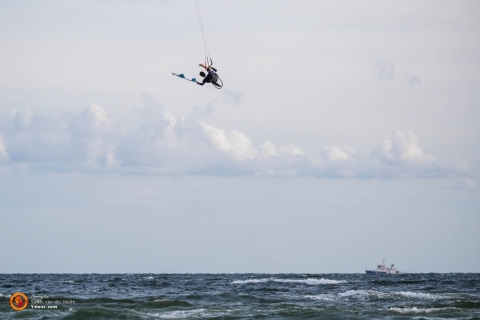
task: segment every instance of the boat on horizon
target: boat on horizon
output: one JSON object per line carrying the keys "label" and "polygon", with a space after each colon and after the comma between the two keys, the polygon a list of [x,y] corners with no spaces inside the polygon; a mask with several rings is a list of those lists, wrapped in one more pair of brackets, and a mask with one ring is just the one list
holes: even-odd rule
{"label": "boat on horizon", "polygon": [[378,264],[376,269],[374,270],[365,270],[366,272],[366,274],[374,274],[378,275],[378,274],[382,275],[389,274],[404,274],[407,272],[397,270],[394,266],[394,264],[392,264],[390,268],[386,267],[385,262],[387,260],[383,259],[383,262],[380,264]]}

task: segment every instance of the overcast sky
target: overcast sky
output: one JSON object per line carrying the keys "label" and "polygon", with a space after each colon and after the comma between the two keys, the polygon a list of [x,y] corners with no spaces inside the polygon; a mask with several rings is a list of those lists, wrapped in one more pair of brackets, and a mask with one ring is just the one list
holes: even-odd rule
{"label": "overcast sky", "polygon": [[365,265],[372,267],[383,259],[409,272],[480,272],[480,3],[476,1],[236,1],[200,0],[207,47],[225,87],[221,91],[208,84],[202,87],[170,75],[174,72],[198,79],[204,48],[194,0],[92,1],[5,1],[0,2],[0,234],[7,259],[0,259],[0,272],[363,272]]}

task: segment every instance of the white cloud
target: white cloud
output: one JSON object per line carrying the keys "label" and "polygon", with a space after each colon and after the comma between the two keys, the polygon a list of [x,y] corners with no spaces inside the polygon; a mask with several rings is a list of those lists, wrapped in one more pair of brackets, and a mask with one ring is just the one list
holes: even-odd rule
{"label": "white cloud", "polygon": [[266,141],[262,144],[261,149],[261,157],[267,158],[270,157],[277,157],[280,155],[275,145],[267,141]]}
{"label": "white cloud", "polygon": [[405,133],[400,130],[396,130],[392,139],[385,140],[376,148],[372,154],[372,158],[386,164],[399,165],[422,166],[427,166],[436,162],[436,160],[432,155],[425,153],[419,144],[419,138],[412,132]]}
{"label": "white cloud", "polygon": [[85,153],[84,165],[91,168],[119,168],[121,162],[116,158],[115,153],[116,145],[114,136],[118,135],[113,127],[114,121],[108,114],[107,110],[95,104],[91,104],[90,106],[84,109],[81,113],[80,121],[76,125],[78,126],[73,136],[74,141],[82,147]]}
{"label": "white cloud", "polygon": [[261,151],[260,156],[264,158],[273,157],[285,156],[287,157],[302,156],[306,154],[298,147],[294,143],[282,146],[276,146],[270,142],[269,141],[265,141],[262,145],[261,147]]}
{"label": "white cloud", "polygon": [[356,152],[353,148],[347,146],[341,147],[331,146],[327,146],[323,148],[324,150],[324,155],[327,160],[334,163],[340,163],[352,161],[355,159],[351,156]]}
{"label": "white cloud", "polygon": [[2,140],[1,135],[0,137],[0,162],[8,160],[9,156],[6,150],[6,148]]}
{"label": "white cloud", "polygon": [[332,145],[319,148],[317,152],[303,150],[293,143],[279,146],[267,141],[259,145],[239,130],[226,131],[200,120],[194,115],[178,119],[174,114],[165,111],[151,102],[149,106],[131,111],[128,124],[121,124],[111,117],[107,110],[93,103],[78,114],[59,112],[20,111],[16,110],[0,117],[0,160],[6,165],[14,166],[27,165],[33,170],[62,171],[107,171],[170,174],[208,174],[284,176],[347,177],[394,177],[399,175],[424,176],[443,176],[447,174],[469,175],[463,170],[449,169],[421,147],[417,136],[411,132],[395,131],[392,138],[384,140],[368,157],[363,157],[353,147]]}
{"label": "white cloud", "polygon": [[89,107],[84,109],[81,114],[82,119],[86,125],[95,130],[102,129],[108,130],[113,122],[113,121],[109,116],[107,111],[103,108],[96,104],[92,103]]}
{"label": "white cloud", "polygon": [[293,144],[288,144],[290,145],[280,146],[278,148],[280,154],[288,156],[300,156],[304,155],[304,153],[300,148]]}
{"label": "white cloud", "polygon": [[251,140],[246,136],[242,133],[234,130],[230,133],[226,133],[224,130],[216,128],[210,125],[205,123],[201,123],[202,128],[208,139],[213,145],[217,149],[223,152],[228,154],[232,154],[235,159],[239,161],[254,160],[258,155],[258,151],[254,147]]}

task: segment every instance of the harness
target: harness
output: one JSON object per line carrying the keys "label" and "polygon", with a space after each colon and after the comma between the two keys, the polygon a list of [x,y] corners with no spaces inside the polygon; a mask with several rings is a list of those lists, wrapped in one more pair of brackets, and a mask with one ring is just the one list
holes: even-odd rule
{"label": "harness", "polygon": [[214,83],[216,83],[218,81],[219,77],[214,70],[213,70],[209,68],[208,70],[207,70],[209,74],[212,78],[211,82]]}

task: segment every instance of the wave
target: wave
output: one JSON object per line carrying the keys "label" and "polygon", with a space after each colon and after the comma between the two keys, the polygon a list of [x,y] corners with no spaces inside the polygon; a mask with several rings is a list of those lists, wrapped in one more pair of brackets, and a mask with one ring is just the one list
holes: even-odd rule
{"label": "wave", "polygon": [[189,303],[189,302],[181,300],[165,300],[159,299],[153,301],[154,306],[158,308],[180,307],[189,307],[193,305]]}
{"label": "wave", "polygon": [[408,298],[428,299],[439,299],[443,297],[439,295],[417,292],[412,292],[408,291],[404,292],[402,291],[400,292],[396,292],[392,293],[395,294]]}
{"label": "wave", "polygon": [[336,299],[336,297],[334,295],[330,294],[322,294],[318,295],[308,295],[304,297],[307,298],[314,300],[331,301],[335,301]]}
{"label": "wave", "polygon": [[438,300],[445,299],[449,299],[450,297],[449,295],[433,294],[418,292],[405,291],[395,292],[383,292],[371,290],[349,290],[338,294],[338,296],[343,297],[354,297],[359,298],[369,296],[374,296],[381,299],[398,298],[417,299]]}
{"label": "wave", "polygon": [[102,282],[113,282],[126,281],[127,279],[122,278],[118,277],[115,277],[111,278],[103,279]]}
{"label": "wave", "polygon": [[240,284],[257,283],[264,283],[270,281],[270,279],[249,279],[247,280],[237,280],[232,282],[231,284]]}
{"label": "wave", "polygon": [[325,278],[317,279],[313,278],[303,279],[286,279],[268,278],[265,278],[261,279],[257,279],[237,280],[232,282],[231,284],[238,284],[261,283],[269,282],[286,283],[301,283],[310,285],[331,284],[337,284],[344,283],[348,282],[344,280],[340,280],[324,279]]}
{"label": "wave", "polygon": [[438,312],[448,310],[454,310],[458,309],[454,307],[432,308],[418,308],[414,307],[410,308],[401,308],[393,307],[389,309],[389,311],[393,311],[395,312],[404,314],[409,313],[416,313],[414,314],[423,313],[427,313]]}
{"label": "wave", "polygon": [[322,279],[309,278],[304,280],[283,279],[274,279],[273,281],[277,282],[290,283],[303,283],[311,285],[326,284],[336,284],[345,283],[348,281],[342,280],[335,280],[320,278]]}
{"label": "wave", "polygon": [[169,311],[171,312],[160,313],[142,312],[135,310],[129,310],[131,311],[135,313],[136,313],[150,317],[166,319],[176,319],[196,317],[211,317],[215,315],[207,313],[207,310],[202,308],[202,309],[185,310]]}
{"label": "wave", "polygon": [[343,292],[338,294],[339,297],[354,297],[359,298],[368,296],[373,295],[379,297],[383,297],[389,295],[387,294],[382,292],[370,290],[349,290],[345,292]]}

